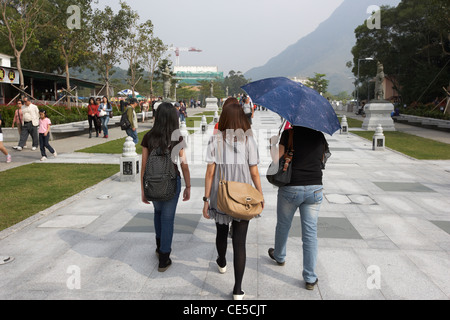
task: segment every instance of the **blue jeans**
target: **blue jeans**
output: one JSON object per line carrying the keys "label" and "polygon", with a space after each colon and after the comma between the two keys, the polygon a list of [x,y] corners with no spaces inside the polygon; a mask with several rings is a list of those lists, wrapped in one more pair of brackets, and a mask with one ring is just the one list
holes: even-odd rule
{"label": "blue jeans", "polygon": [[160,250],[161,253],[169,253],[173,250],[171,249],[174,230],[174,221],[178,202],[181,191],[181,177],[178,177],[177,182],[177,190],[175,195],[173,199],[169,201],[165,202],[153,202],[154,210],[155,210],[154,217],[154,222],[156,235],[156,239],[160,239],[161,243]]}
{"label": "blue jeans", "polygon": [[108,128],[109,120],[110,120],[109,116],[105,116],[101,118],[102,128],[105,136],[108,136],[109,130],[108,132]]}
{"label": "blue jeans", "polygon": [[130,128],[126,130],[127,135],[131,137],[132,139],[133,137],[133,142],[136,144],[138,144],[139,141],[138,136],[137,130],[135,131],[134,131]]}
{"label": "blue jeans", "polygon": [[316,186],[290,186],[280,188],[278,193],[277,214],[277,223],[275,239],[275,246],[274,257],[279,262],[285,262],[287,241],[295,212],[300,208],[300,212],[302,231],[303,253],[303,277],[306,282],[313,283],[317,280],[317,276],[314,271],[316,266],[318,250],[317,228],[319,212],[323,198],[323,186],[318,185]]}
{"label": "blue jeans", "polygon": [[50,139],[49,133],[46,137],[44,134],[39,134],[39,141],[41,153],[42,158],[43,157],[47,157],[46,152],[46,148],[48,149],[50,153],[54,154],[55,152],[55,150],[50,146],[49,141],[49,137]]}

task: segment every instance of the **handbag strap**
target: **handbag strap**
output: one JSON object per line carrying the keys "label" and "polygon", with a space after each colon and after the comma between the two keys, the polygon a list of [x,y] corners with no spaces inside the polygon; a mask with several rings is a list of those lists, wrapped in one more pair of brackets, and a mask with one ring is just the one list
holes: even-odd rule
{"label": "handbag strap", "polygon": [[283,170],[285,172],[287,171],[289,166],[293,159],[294,153],[293,141],[294,135],[294,130],[292,129],[289,130],[289,135],[288,146],[286,149],[284,157],[285,158],[285,162]]}
{"label": "handbag strap", "polygon": [[294,131],[295,130],[291,129],[289,131],[289,136],[288,145],[285,152],[285,157],[286,159],[289,158],[292,160],[294,153],[293,139],[294,137]]}

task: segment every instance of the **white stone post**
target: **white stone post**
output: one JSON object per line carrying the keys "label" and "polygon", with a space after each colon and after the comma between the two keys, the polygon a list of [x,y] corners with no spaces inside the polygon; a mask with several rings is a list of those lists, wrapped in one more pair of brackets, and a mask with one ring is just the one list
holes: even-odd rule
{"label": "white stone post", "polygon": [[341,134],[347,135],[348,133],[348,126],[347,117],[344,115],[343,115],[341,123]]}
{"label": "white stone post", "polygon": [[207,125],[207,120],[205,115],[203,115],[202,118],[201,125],[201,129],[203,134],[206,133],[208,124]]}
{"label": "white stone post", "polygon": [[124,144],[122,157],[120,159],[120,182],[134,181],[138,178],[140,171],[140,158],[136,151],[136,147],[131,137],[127,137]]}
{"label": "white stone post", "polygon": [[385,149],[385,136],[383,132],[384,132],[382,127],[380,123],[377,128],[373,137],[373,150],[376,151],[384,151]]}
{"label": "white stone post", "polygon": [[182,121],[180,127],[180,133],[187,145],[188,145],[189,133],[187,129],[186,122],[184,121]]}

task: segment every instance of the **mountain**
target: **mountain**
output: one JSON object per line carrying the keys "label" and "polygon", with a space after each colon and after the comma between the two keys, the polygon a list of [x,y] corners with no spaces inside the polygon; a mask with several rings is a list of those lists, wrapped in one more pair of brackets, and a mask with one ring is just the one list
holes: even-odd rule
{"label": "mountain", "polygon": [[245,77],[254,80],[259,80],[264,78],[280,76],[291,77],[312,77],[315,73],[325,73],[330,81],[328,91],[335,95],[345,90],[350,93],[354,90],[353,80],[348,78],[354,76],[346,65],[347,61],[354,61],[351,51],[356,42],[354,31],[360,25],[371,15],[366,12],[371,5],[381,5],[397,6],[401,0],[345,0],[327,20],[320,24],[317,29],[286,49],[277,56],[269,60],[266,65],[254,68],[245,73]]}

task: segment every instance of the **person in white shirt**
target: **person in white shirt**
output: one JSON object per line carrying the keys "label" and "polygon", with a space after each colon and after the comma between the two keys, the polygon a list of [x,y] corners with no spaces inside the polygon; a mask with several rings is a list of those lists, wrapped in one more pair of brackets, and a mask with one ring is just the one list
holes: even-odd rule
{"label": "person in white shirt", "polygon": [[39,126],[39,110],[37,106],[31,103],[30,99],[26,96],[23,100],[24,104],[22,107],[23,119],[23,123],[22,130],[18,147],[14,147],[15,150],[20,151],[24,148],[30,134],[32,137],[32,150],[35,151],[39,146],[38,128]]}

